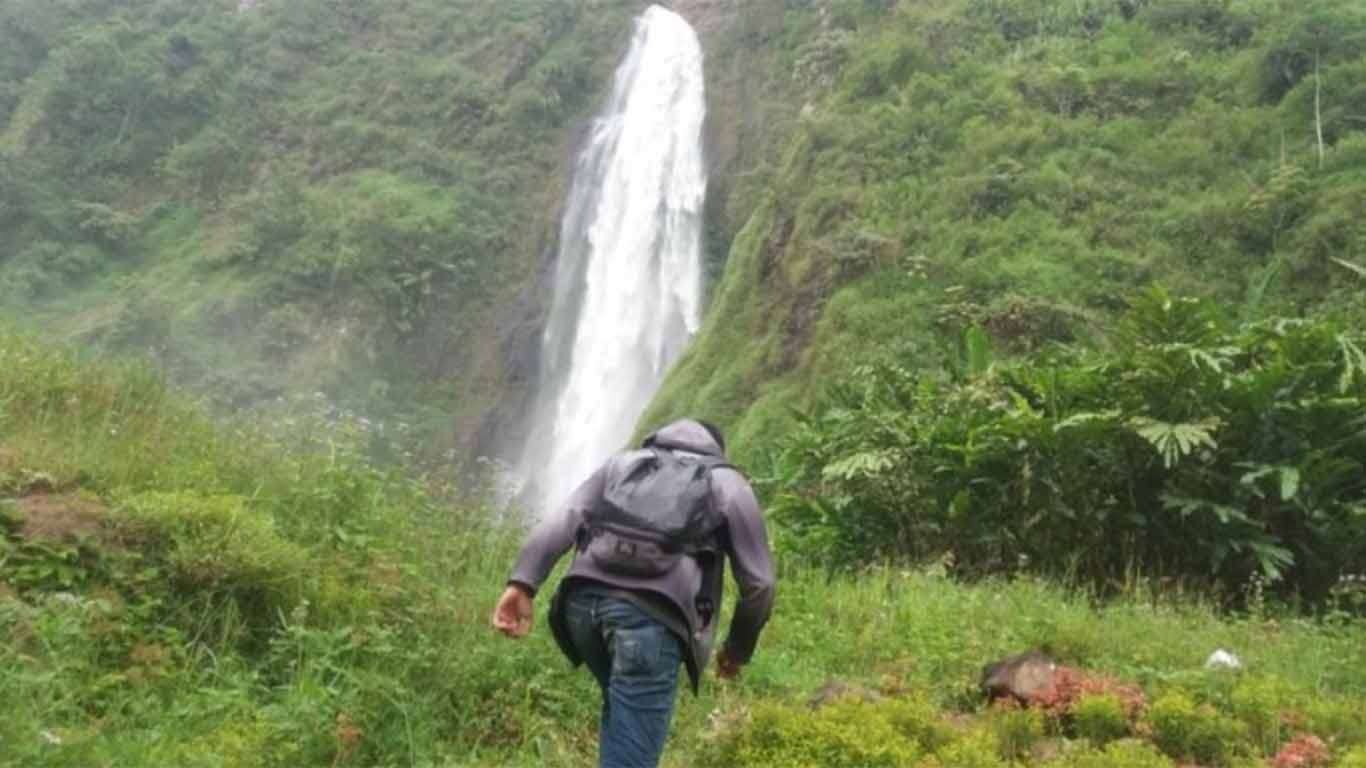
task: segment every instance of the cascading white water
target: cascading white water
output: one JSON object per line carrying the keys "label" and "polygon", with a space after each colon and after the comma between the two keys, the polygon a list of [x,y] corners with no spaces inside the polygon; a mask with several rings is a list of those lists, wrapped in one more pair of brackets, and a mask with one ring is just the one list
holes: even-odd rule
{"label": "cascading white water", "polygon": [[679,15],[654,5],[638,19],[629,52],[616,72],[611,100],[596,121],[578,161],[561,228],[553,298],[543,341],[540,402],[521,464],[540,512],[552,508],[629,438],[640,415],[671,365],[698,328],[702,290],[701,233],[706,186],[702,141],[705,100],[701,47],[694,31]]}

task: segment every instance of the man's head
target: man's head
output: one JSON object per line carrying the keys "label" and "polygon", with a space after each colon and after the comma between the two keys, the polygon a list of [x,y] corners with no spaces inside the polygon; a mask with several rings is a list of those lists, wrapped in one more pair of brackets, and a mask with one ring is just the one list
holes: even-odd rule
{"label": "man's head", "polygon": [[699,419],[685,418],[673,422],[648,435],[642,443],[642,447],[648,448],[654,446],[712,455],[724,456],[726,448],[725,440],[722,431],[716,425]]}
{"label": "man's head", "polygon": [[697,419],[697,423],[703,427],[717,444],[722,454],[726,453],[726,445],[724,437],[720,428],[708,421]]}

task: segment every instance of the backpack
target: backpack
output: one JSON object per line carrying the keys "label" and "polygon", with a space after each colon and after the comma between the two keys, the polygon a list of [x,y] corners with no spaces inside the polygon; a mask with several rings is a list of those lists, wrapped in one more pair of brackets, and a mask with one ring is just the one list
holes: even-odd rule
{"label": "backpack", "polygon": [[716,533],[725,522],[723,513],[712,505],[709,471],[718,467],[731,467],[724,459],[650,448],[617,455],[605,467],[604,491],[598,504],[586,512],[582,548],[603,571],[634,577],[658,577],[670,572],[682,557],[716,550]]}

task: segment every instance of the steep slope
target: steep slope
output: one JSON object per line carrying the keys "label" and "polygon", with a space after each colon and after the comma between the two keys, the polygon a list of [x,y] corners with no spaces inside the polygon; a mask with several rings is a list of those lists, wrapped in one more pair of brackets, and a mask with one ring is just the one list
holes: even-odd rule
{"label": "steep slope", "polygon": [[1203,2],[960,0],[950,2],[903,2],[788,4],[781,32],[766,42],[787,59],[786,93],[801,93],[807,101],[776,162],[756,164],[763,182],[746,202],[752,212],[734,242],[703,331],[643,421],[654,424],[681,413],[710,417],[732,428],[741,455],[755,463],[787,422],[788,410],[857,365],[881,360],[937,369],[965,329],[979,325],[1005,350],[1023,353],[1054,341],[1102,341],[1108,320],[1141,286],[1160,281],[1178,292],[1213,296],[1247,316],[1325,306],[1361,312],[1363,295],[1355,273],[1334,259],[1359,259],[1366,246],[1366,17],[1356,3]]}
{"label": "steep slope", "polygon": [[[1022,353],[1055,340],[1102,340],[1108,319],[1139,286],[1155,281],[1242,307],[1243,314],[1360,305],[1355,274],[1332,259],[1361,260],[1366,97],[1361,12],[1344,0],[1289,5],[1273,0],[952,0],[673,0],[700,33],[707,53],[709,178],[705,251],[712,296],[708,323],[643,424],[689,412],[734,428],[741,456],[756,459],[787,413],[849,367],[883,358],[937,368],[966,327],[983,326],[1003,348]],[[404,428],[396,451],[422,445],[429,460],[471,453],[513,455],[525,438],[526,395],[533,380],[558,217],[580,128],[597,107],[642,1],[278,0],[245,5],[231,0],[13,0],[0,9],[0,308],[53,334],[153,356],[177,378],[231,407],[300,396],[386,421],[382,449]]]}
{"label": "steep slope", "polygon": [[[599,698],[592,676],[565,664],[542,621],[528,639],[512,644],[486,625],[516,545],[481,506],[443,503],[400,474],[375,471],[344,436],[323,429],[301,446],[294,431],[273,425],[216,421],[173,394],[146,367],[79,363],[74,353],[0,330],[0,704],[0,765],[237,768],[296,766],[582,766],[594,763]],[[787,562],[777,612],[741,682],[707,682],[699,696],[681,695],[664,766],[892,765],[897,766],[1154,766],[1260,764],[1304,731],[1327,743],[1348,768],[1366,758],[1366,726],[1362,724],[1366,627],[1339,614],[1325,623],[1263,615],[1229,621],[1200,605],[1141,595],[1103,607],[1036,580],[961,586],[934,570],[873,569],[844,576]],[[1151,708],[1105,717],[1104,701],[1045,721],[1037,713],[986,708],[970,693],[984,661],[1030,645],[1051,645],[1069,663],[1126,681]],[[1141,746],[1141,761],[1116,762],[1099,744],[1132,731],[1172,756]],[[1215,646],[1234,650],[1247,667],[1238,675],[1197,667]],[[795,705],[819,689],[820,711]],[[1053,702],[1054,715],[1078,702]]]}
{"label": "steep slope", "polygon": [[498,346],[526,284],[534,283],[559,207],[575,131],[597,103],[641,2],[282,0],[240,5],[236,0],[14,1],[0,9],[0,305],[44,330],[117,349],[148,351],[177,378],[229,406],[243,406],[302,392],[430,430],[429,442],[450,443],[452,419],[468,427],[509,377]]}

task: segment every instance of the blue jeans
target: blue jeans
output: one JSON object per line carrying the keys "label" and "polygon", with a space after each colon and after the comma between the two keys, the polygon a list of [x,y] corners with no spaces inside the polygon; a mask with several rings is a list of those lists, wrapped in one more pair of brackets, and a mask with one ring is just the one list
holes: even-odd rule
{"label": "blue jeans", "polygon": [[654,768],[661,757],[674,707],[683,646],[673,632],[632,603],[586,587],[579,587],[568,597],[563,612],[571,642],[598,681],[604,695],[600,724],[600,768]]}

